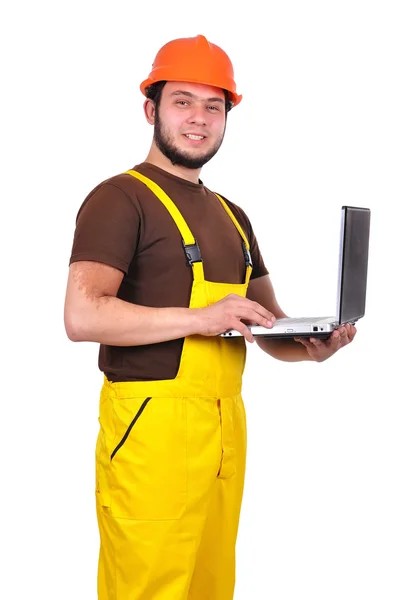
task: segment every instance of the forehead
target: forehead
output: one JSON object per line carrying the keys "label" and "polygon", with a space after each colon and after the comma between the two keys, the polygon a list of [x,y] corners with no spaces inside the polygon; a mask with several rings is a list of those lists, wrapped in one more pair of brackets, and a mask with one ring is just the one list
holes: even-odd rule
{"label": "forehead", "polygon": [[219,98],[224,101],[225,98],[224,91],[220,88],[203,84],[186,82],[178,82],[168,81],[163,89],[163,95],[167,96],[184,91],[202,100],[206,100],[210,98]]}

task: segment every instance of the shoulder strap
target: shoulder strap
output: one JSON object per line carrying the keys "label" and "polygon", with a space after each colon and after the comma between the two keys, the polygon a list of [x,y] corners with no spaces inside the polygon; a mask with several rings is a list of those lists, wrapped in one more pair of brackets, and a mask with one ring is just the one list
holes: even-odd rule
{"label": "shoulder strap", "polygon": [[174,203],[164,191],[154,182],[145,176],[134,170],[128,170],[126,173],[136,178],[144,183],[156,196],[162,203],[168,211],[173,219],[177,227],[180,232],[184,249],[188,262],[192,268],[194,280],[204,280],[204,273],[200,250],[196,241],[184,218]]}

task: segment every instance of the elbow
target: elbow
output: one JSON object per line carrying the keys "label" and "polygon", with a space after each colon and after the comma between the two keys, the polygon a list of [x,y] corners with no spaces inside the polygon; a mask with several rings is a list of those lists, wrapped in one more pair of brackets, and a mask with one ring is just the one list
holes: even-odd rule
{"label": "elbow", "polygon": [[64,322],[66,334],[70,341],[75,342],[87,341],[86,330],[84,325],[83,320],[80,316],[73,311],[66,309],[64,316]]}

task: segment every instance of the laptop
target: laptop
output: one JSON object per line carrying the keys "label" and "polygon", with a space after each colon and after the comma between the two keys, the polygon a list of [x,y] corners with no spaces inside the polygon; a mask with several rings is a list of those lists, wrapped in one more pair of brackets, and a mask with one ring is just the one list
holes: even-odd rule
{"label": "laptop", "polygon": [[[348,323],[354,324],[365,315],[365,307],[367,283],[370,224],[371,212],[369,208],[362,207],[342,206],[341,213],[341,223],[339,253],[338,278],[336,306],[337,314],[333,316],[319,317],[281,318],[276,320],[271,330],[259,325],[248,326],[253,336],[287,338],[302,337],[327,338],[336,329],[342,325]],[[243,336],[240,332],[232,329],[220,335],[225,338]]]}

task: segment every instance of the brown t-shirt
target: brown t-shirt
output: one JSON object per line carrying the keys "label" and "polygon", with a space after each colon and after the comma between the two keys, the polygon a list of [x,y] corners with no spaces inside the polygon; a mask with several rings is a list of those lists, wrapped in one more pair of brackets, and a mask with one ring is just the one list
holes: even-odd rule
{"label": "brown t-shirt", "polygon": [[[87,260],[105,263],[123,271],[124,275],[117,297],[139,305],[155,307],[188,307],[192,282],[192,269],[187,263],[181,241],[181,235],[168,211],[155,195],[140,181],[128,174],[122,173],[103,181],[89,193],[78,211],[70,263]],[[133,168],[160,186],[177,206],[200,247],[206,279],[213,282],[243,283],[245,275],[245,262],[240,235],[217,197],[201,183],[196,184],[178,177],[148,163],[143,163]],[[128,347],[101,345],[99,352],[99,367],[111,381],[157,380],[176,378],[183,345],[183,339],[156,344]],[[241,208],[225,200],[237,219],[249,241],[253,266],[252,279],[268,274],[259,250],[250,222]]]}

